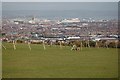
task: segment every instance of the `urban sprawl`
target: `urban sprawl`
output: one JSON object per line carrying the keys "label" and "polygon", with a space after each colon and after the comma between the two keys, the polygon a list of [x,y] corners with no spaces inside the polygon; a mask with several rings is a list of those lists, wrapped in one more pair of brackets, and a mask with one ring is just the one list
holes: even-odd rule
{"label": "urban sprawl", "polygon": [[13,19],[3,18],[2,21],[2,32],[1,30],[2,35],[2,39],[3,41],[12,42],[14,40],[25,41],[23,42],[28,41],[32,43],[38,43],[42,41],[49,42],[63,41],[63,42],[78,41],[78,40],[81,41],[114,41],[114,42],[118,40],[119,35],[118,34],[118,21],[116,19],[106,20],[95,20],[91,18],[85,19],[74,18],[66,19],[58,19],[54,20],[50,19],[43,19],[32,17],[29,18],[17,18]]}

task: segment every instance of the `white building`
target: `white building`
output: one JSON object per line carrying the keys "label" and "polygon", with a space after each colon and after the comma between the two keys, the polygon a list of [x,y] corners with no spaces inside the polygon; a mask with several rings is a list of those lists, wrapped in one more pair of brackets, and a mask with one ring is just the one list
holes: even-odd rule
{"label": "white building", "polygon": [[65,19],[60,22],[64,23],[76,23],[81,21],[77,18],[72,18],[74,19]]}

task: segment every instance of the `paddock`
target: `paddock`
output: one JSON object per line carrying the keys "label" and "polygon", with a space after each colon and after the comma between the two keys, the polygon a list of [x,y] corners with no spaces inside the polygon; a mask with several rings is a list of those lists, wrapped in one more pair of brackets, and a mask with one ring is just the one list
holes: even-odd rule
{"label": "paddock", "polygon": [[3,43],[3,44],[6,48],[5,50],[3,47],[2,52],[3,68],[3,72],[2,74],[3,78],[117,78],[118,76],[118,49],[114,48],[108,48],[110,49],[102,48],[95,48],[89,47],[91,48],[83,47],[82,50],[75,51],[71,51],[71,47],[69,46],[62,46],[62,48],[61,49],[59,45],[53,45],[51,46],[45,45],[46,49],[44,51],[44,48],[42,44],[30,44],[31,48],[31,50],[29,49],[28,44],[22,43],[17,43],[16,46],[16,50],[14,50],[13,45],[12,43]]}

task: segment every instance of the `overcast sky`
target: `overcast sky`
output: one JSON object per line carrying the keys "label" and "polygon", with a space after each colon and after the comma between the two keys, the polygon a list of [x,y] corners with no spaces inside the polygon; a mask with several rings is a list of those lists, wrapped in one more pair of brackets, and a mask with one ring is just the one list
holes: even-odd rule
{"label": "overcast sky", "polygon": [[0,0],[0,1],[5,2],[118,2],[120,0]]}

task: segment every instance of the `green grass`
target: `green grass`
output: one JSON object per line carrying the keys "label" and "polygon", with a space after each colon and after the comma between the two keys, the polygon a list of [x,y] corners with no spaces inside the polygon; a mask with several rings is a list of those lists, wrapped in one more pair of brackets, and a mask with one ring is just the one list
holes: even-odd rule
{"label": "green grass", "polygon": [[29,49],[27,44],[17,44],[17,49],[15,50],[13,49],[13,45],[9,43],[3,43],[6,47],[7,48],[5,51],[4,47],[2,51],[3,69],[3,75],[2,73],[3,78],[117,78],[118,76],[118,52],[116,49],[96,48],[83,48],[83,50],[81,51],[70,51],[71,47],[64,47],[61,49],[60,50],[59,46],[55,46],[49,47],[51,46],[46,46],[46,48],[48,49],[44,50],[42,45],[33,44],[31,45],[32,49],[31,52]]}

